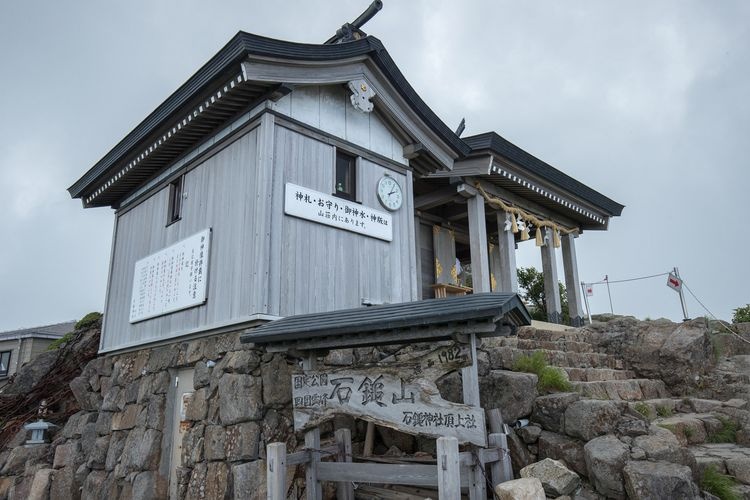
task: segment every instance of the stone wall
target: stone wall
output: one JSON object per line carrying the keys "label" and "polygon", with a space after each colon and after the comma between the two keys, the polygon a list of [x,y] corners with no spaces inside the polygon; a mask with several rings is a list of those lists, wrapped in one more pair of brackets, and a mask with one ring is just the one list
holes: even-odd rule
{"label": "stone wall", "polygon": [[266,442],[286,441],[291,451],[298,445],[292,428],[290,374],[297,364],[282,354],[269,354],[251,345],[240,345],[238,332],[93,360],[70,385],[81,410],[71,417],[48,445],[29,447],[20,446],[26,435],[22,432],[0,454],[0,498],[33,498],[70,499],[85,498],[136,499],[165,498],[168,494],[170,469],[172,412],[177,410],[174,399],[174,376],[178,368],[194,367],[194,394],[186,409],[186,420],[181,463],[177,465],[178,497],[187,499],[230,498],[264,498],[265,464],[263,458]]}

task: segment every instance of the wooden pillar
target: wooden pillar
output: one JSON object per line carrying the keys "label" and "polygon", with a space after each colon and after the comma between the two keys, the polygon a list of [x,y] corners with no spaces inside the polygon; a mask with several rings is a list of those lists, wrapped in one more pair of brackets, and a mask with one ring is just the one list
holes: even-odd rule
{"label": "wooden pillar", "polygon": [[455,500],[461,498],[460,475],[460,468],[458,448],[458,440],[454,437],[440,437],[437,441],[438,494],[439,500]]}
{"label": "wooden pillar", "polygon": [[286,500],[286,444],[277,442],[268,444],[266,448],[267,462],[267,496],[268,500]]}
{"label": "wooden pillar", "polygon": [[[306,482],[306,496],[307,500],[322,500],[322,489],[320,481],[318,479],[318,463],[320,462],[321,454],[318,450],[320,450],[320,429],[317,427],[305,433],[305,447],[310,450],[310,461],[306,466],[305,470]],[[316,370],[317,366],[317,357],[315,351],[307,353],[302,362],[302,366],[304,371]]]}
{"label": "wooden pillar", "polygon": [[567,296],[571,325],[577,327],[584,326],[584,321],[583,302],[582,291],[580,286],[575,245],[576,233],[561,235],[562,251],[563,263]]}
{"label": "wooden pillar", "polygon": [[490,292],[489,264],[484,199],[479,193],[467,199],[468,209],[470,248],[472,279],[472,286],[474,293]]}
{"label": "wooden pillar", "polygon": [[497,212],[498,238],[498,266],[496,278],[497,282],[497,289],[494,291],[518,293],[518,285],[516,259],[515,237],[512,231],[505,231],[505,223],[507,214],[504,212]]}
{"label": "wooden pillar", "polygon": [[557,264],[553,242],[553,230],[550,228],[545,228],[546,242],[541,248],[542,264],[544,281],[545,299],[547,311],[547,320],[552,323],[562,323],[561,299],[559,291]]}
{"label": "wooden pillar", "polygon": [[[338,448],[338,462],[352,462],[352,456],[351,433],[350,429],[343,428],[345,429],[340,429],[335,432],[335,437]],[[352,481],[337,482],[337,500],[354,500],[354,491]]]}

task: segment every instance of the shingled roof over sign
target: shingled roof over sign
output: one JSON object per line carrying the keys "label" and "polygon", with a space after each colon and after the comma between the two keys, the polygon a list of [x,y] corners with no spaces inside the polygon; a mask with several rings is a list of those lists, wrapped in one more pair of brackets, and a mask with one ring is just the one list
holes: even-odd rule
{"label": "shingled roof over sign", "polygon": [[382,343],[392,343],[399,337],[411,341],[433,341],[450,339],[453,333],[466,332],[464,326],[496,324],[515,327],[531,324],[531,318],[521,299],[515,293],[473,293],[467,296],[424,300],[286,317],[247,331],[240,336],[243,343],[271,344],[291,344],[320,339],[326,339],[338,347],[367,344],[374,345],[378,343],[376,334],[381,334]]}

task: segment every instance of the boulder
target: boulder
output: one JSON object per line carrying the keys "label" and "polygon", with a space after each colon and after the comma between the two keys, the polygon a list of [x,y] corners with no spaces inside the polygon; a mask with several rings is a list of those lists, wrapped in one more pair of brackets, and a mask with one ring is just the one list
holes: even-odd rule
{"label": "boulder", "polygon": [[68,443],[57,446],[55,450],[53,465],[55,469],[61,468],[66,466],[77,467],[83,460],[80,443],[79,441],[69,441]]}
{"label": "boulder", "polygon": [[164,497],[163,492],[159,491],[159,482],[156,473],[152,471],[146,471],[138,474],[134,479],[132,485],[132,498],[140,500],[157,500]]}
{"label": "boulder", "polygon": [[567,466],[580,475],[587,476],[587,472],[584,451],[584,447],[583,443],[563,435],[550,432],[542,431],[538,443],[539,459],[549,458],[563,461]]}
{"label": "boulder", "polygon": [[216,425],[210,425],[205,428],[204,450],[206,460],[212,461],[217,460],[222,460],[225,458],[226,432],[223,427]]}
{"label": "boulder", "polygon": [[[263,384],[263,400],[266,405],[273,407],[282,407],[290,403],[292,397],[291,378],[293,370],[293,366],[287,363],[286,356],[281,354],[277,354],[267,363],[262,364],[261,369]],[[242,351],[245,352],[253,352],[251,351]]]}
{"label": "boulder", "polygon": [[536,478],[522,478],[501,483],[496,486],[495,492],[499,500],[546,500],[546,496],[541,481]]}
{"label": "boulder", "polygon": [[626,489],[629,499],[634,500],[673,499],[689,500],[702,498],[699,489],[692,480],[692,473],[689,467],[666,462],[634,461],[629,461],[622,470]]}
{"label": "boulder", "polygon": [[537,394],[537,376],[533,374],[500,370],[491,370],[487,376],[480,378],[479,384],[480,390],[480,400],[484,408],[501,408],[505,423],[512,423],[519,419],[531,415],[534,399]]}
{"label": "boulder", "polygon": [[588,478],[598,492],[606,496],[617,499],[625,499],[625,492],[622,477],[622,470],[625,464],[629,459],[630,449],[613,435],[605,435],[589,441],[584,447],[584,452]]}
{"label": "boulder", "polygon": [[546,430],[554,432],[562,432],[564,427],[564,414],[569,405],[579,400],[581,396],[577,393],[557,393],[539,397],[534,400],[531,421],[538,423]]}
{"label": "boulder", "polygon": [[526,444],[531,444],[536,443],[541,434],[542,428],[535,425],[529,425],[515,430],[516,432]]}
{"label": "boulder", "polygon": [[681,463],[684,461],[682,449],[678,440],[669,430],[653,425],[650,428],[651,434],[637,437],[633,439],[633,446],[641,449],[645,452],[648,459],[656,461],[664,461],[676,463]]}
{"label": "boulder", "polygon": [[153,429],[136,428],[129,432],[124,444],[120,462],[126,472],[153,470],[157,468],[160,455],[162,433]]}
{"label": "boulder", "polygon": [[247,422],[227,427],[226,432],[225,448],[226,458],[230,461],[249,460],[253,460],[257,458],[259,454],[260,434],[260,426],[254,422]]}
{"label": "boulder", "polygon": [[207,474],[205,486],[205,498],[212,499],[225,499],[229,491],[229,466],[224,462],[209,462],[207,470]]}
{"label": "boulder", "polygon": [[267,498],[266,484],[266,462],[262,460],[253,461],[232,466],[232,472],[234,495],[234,500],[261,500]]}
{"label": "boulder", "polygon": [[55,471],[53,478],[50,485],[49,494],[50,500],[69,500],[73,498],[78,498],[80,494],[80,484],[76,482],[75,473],[75,468],[71,466],[68,466]]}
{"label": "boulder", "polygon": [[743,458],[736,458],[728,459],[725,461],[728,472],[742,483],[750,485],[750,457],[747,456]]}
{"label": "boulder", "polygon": [[516,476],[522,468],[534,461],[527,447],[515,432],[511,432],[507,437],[509,452],[511,459],[512,468]]}
{"label": "boulder", "polygon": [[520,472],[521,478],[536,478],[540,480],[547,495],[551,497],[557,497],[570,494],[580,485],[580,477],[574,472],[569,470],[562,462],[548,458],[525,467]]}
{"label": "boulder", "polygon": [[565,411],[565,433],[573,437],[588,441],[596,437],[614,432],[617,426],[621,413],[616,403],[611,401],[589,400],[581,400],[570,404]]}

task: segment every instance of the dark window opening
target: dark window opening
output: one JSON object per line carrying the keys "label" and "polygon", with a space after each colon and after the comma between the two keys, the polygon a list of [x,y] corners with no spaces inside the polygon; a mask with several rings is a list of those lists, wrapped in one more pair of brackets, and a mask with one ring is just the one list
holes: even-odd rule
{"label": "dark window opening", "polygon": [[335,195],[348,200],[356,201],[356,158],[343,152],[337,151],[336,156],[335,183]]}
{"label": "dark window opening", "polygon": [[168,225],[181,219],[181,213],[183,194],[183,176],[181,176],[170,184],[169,203]]}
{"label": "dark window opening", "polygon": [[8,376],[11,354],[12,351],[4,351],[0,353],[0,377],[4,377]]}

